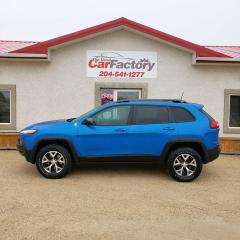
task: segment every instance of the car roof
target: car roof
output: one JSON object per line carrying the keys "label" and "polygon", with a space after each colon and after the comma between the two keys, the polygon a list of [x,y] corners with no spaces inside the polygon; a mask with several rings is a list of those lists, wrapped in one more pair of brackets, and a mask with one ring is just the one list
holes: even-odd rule
{"label": "car roof", "polygon": [[135,102],[133,103],[138,102],[155,102],[153,103],[160,102],[165,102],[180,103],[187,103],[187,101],[180,99],[140,99],[136,100],[123,100],[117,101],[114,103],[119,103],[128,102],[130,103]]}
{"label": "car roof", "polygon": [[127,104],[134,105],[132,104],[141,105],[158,105],[171,106],[175,106],[184,107],[193,106],[199,109],[201,109],[205,106],[203,104],[187,102],[187,101],[180,99],[140,99],[138,100],[125,100],[113,102],[111,105],[118,104]]}

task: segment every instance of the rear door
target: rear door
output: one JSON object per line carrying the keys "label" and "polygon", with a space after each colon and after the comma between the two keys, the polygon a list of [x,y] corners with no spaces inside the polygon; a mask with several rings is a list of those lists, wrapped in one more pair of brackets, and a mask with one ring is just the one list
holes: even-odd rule
{"label": "rear door", "polygon": [[170,118],[169,111],[167,106],[153,105],[139,105],[134,105],[133,124],[131,130],[131,141],[130,141],[132,149],[136,155],[160,155],[167,141],[177,134],[176,129],[176,125]]}

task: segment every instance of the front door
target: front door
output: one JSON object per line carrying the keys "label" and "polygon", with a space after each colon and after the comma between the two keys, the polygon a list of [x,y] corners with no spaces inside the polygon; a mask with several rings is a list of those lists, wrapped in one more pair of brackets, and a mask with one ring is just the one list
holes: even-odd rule
{"label": "front door", "polygon": [[89,126],[85,125],[81,125],[81,129],[79,133],[79,137],[78,144],[81,156],[106,156],[125,155],[130,153],[131,149],[129,149],[129,136],[131,127],[130,123],[132,107],[129,105],[121,105],[119,106],[113,106],[105,109],[97,113],[91,117],[94,123],[94,125]]}

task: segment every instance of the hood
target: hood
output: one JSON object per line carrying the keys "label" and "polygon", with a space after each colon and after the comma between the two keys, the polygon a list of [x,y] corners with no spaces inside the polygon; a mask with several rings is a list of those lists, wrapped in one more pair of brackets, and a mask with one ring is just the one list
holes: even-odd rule
{"label": "hood", "polygon": [[22,130],[35,129],[39,129],[47,127],[56,126],[63,125],[69,123],[66,119],[60,119],[62,120],[58,120],[46,121],[30,125],[27,127]]}

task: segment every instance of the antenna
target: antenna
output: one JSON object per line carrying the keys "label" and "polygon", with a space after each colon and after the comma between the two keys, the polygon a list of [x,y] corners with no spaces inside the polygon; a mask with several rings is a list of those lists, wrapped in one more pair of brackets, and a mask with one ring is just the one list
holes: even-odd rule
{"label": "antenna", "polygon": [[181,95],[181,101],[183,99],[184,91],[183,91]]}

